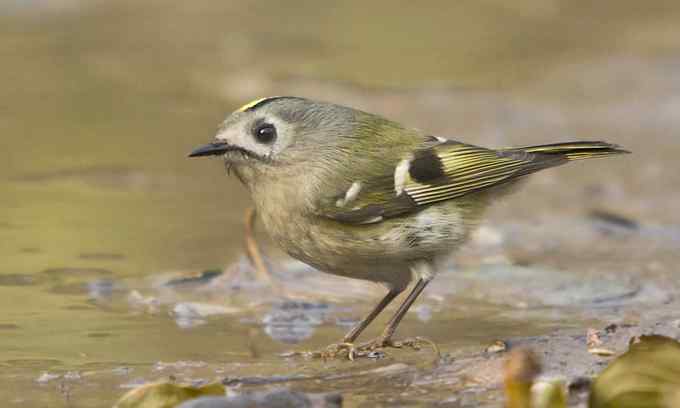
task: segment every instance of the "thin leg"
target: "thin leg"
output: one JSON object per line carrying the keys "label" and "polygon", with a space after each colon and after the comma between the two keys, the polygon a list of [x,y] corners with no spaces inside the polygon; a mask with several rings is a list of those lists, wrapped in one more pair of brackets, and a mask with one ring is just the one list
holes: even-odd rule
{"label": "thin leg", "polygon": [[384,309],[395,298],[404,290],[402,289],[398,290],[394,289],[390,289],[383,299],[378,303],[374,309],[355,326],[344,336],[343,341],[345,343],[353,343],[356,339],[363,331]]}
{"label": "thin leg", "polygon": [[388,344],[395,332],[397,327],[404,316],[420,294],[425,288],[430,281],[432,277],[422,277],[417,282],[413,289],[394,315],[389,321],[383,332],[379,338],[380,342],[384,345]]}
{"label": "thin leg", "polygon": [[416,284],[396,313],[389,321],[383,332],[378,338],[357,346],[353,343],[360,334],[403,289],[397,290],[391,289],[373,310],[358,324],[346,334],[342,343],[334,344],[319,352],[312,353],[312,356],[317,356],[326,359],[346,355],[351,361],[358,357],[366,356],[375,351],[387,347],[400,348],[409,347],[419,351],[422,344],[429,344],[439,357],[439,348],[431,341],[421,337],[417,337],[393,343],[392,338],[399,323],[412,305],[433,277],[432,265],[428,262],[418,262],[412,266],[412,271],[417,279]]}

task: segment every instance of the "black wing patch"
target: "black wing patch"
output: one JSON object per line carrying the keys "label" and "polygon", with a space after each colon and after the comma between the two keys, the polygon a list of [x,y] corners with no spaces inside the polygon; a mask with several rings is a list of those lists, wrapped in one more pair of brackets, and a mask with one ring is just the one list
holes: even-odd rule
{"label": "black wing patch", "polygon": [[421,183],[427,183],[445,176],[446,175],[444,165],[434,149],[425,149],[423,150],[419,150],[414,153],[414,157],[409,166],[409,176],[415,181]]}

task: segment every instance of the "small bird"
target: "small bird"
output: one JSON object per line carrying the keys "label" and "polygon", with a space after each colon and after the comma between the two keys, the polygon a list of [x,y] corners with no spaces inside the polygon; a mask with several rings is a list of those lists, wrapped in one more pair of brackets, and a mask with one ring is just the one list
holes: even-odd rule
{"label": "small bird", "polygon": [[345,347],[353,353],[355,340],[386,306],[415,280],[413,288],[379,336],[362,346],[365,351],[395,345],[393,335],[402,318],[435,275],[435,262],[464,243],[481,219],[486,207],[507,193],[528,174],[575,160],[629,153],[615,145],[599,141],[579,141],[522,147],[491,149],[430,135],[404,126],[380,116],[340,105],[289,96],[261,98],[245,105],[228,116],[221,125],[213,142],[193,150],[188,156],[222,156],[228,171],[234,174],[249,191],[266,230],[275,242],[291,256],[324,272],[381,283],[388,289],[385,297],[338,344],[329,346],[328,351]]}

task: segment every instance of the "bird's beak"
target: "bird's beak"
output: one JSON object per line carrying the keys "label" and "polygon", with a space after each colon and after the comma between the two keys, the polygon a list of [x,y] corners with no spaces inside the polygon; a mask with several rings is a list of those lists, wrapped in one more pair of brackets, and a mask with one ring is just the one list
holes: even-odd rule
{"label": "bird's beak", "polygon": [[222,142],[216,142],[208,144],[199,147],[193,150],[188,156],[189,157],[212,156],[219,155],[223,154],[229,150],[229,144]]}

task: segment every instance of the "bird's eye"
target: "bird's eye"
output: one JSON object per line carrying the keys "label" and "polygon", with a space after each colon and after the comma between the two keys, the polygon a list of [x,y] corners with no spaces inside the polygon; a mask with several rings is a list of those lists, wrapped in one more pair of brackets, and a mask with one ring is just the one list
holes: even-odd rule
{"label": "bird's eye", "polygon": [[272,143],[276,138],[277,134],[276,129],[273,124],[265,123],[257,124],[254,129],[253,134],[255,138],[259,143],[268,144]]}

